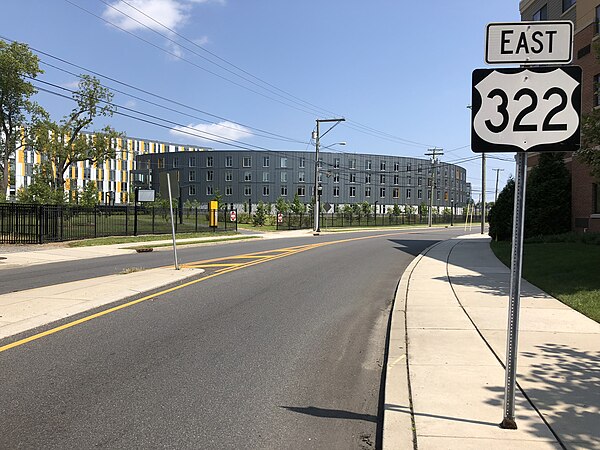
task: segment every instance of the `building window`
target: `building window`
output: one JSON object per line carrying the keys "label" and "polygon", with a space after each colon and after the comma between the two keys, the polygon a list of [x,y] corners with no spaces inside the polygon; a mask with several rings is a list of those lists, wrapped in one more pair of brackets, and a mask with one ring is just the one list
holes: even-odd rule
{"label": "building window", "polygon": [[370,197],[371,195],[371,187],[365,187],[365,197]]}
{"label": "building window", "polygon": [[422,177],[418,177],[418,186],[421,186],[422,184]]}
{"label": "building window", "polygon": [[384,174],[381,174],[380,177],[380,183],[383,184],[385,183],[386,178]]}
{"label": "building window", "polygon": [[269,196],[269,194],[270,190],[268,185],[264,185],[263,188],[263,196]]}
{"label": "building window", "polygon": [[232,196],[233,194],[233,190],[231,185],[227,185],[225,188],[225,195],[228,196]]}
{"label": "building window", "polygon": [[366,160],[365,165],[365,169],[367,170],[371,170],[372,168],[372,161],[370,160]]}
{"label": "building window", "polygon": [[177,168],[178,166],[178,158],[176,157],[174,157],[172,161],[172,166],[173,168]]}
{"label": "building window", "polygon": [[188,188],[188,195],[191,196],[195,196],[196,194],[196,186],[194,185],[190,185]]}
{"label": "building window", "polygon": [[213,156],[207,156],[206,159],[206,167],[213,167]]}
{"label": "building window", "polygon": [[394,162],[394,171],[397,172],[400,170],[400,163],[398,162]]}
{"label": "building window", "polygon": [[380,190],[380,198],[385,198],[386,194],[386,189],[385,187],[381,187]]}
{"label": "building window", "polygon": [[387,161],[383,160],[381,161],[380,162],[380,170],[382,171],[386,170],[386,162]]}
{"label": "building window", "polygon": [[409,199],[411,198],[411,189],[406,189],[406,198]]}
{"label": "building window", "polygon": [[232,167],[233,165],[233,157],[231,156],[226,156],[225,159],[225,167]]}
{"label": "building window", "polygon": [[418,170],[418,173],[422,173],[422,166],[420,163],[418,166],[417,172]]}
{"label": "building window", "polygon": [[244,173],[244,180],[245,182],[249,182],[252,181],[252,172],[247,171],[245,172]]}
{"label": "building window", "polygon": [[206,181],[213,181],[214,173],[212,170],[210,170],[206,172]]}
{"label": "building window", "polygon": [[333,176],[333,183],[339,183],[339,173],[334,173]]}
{"label": "building window", "polygon": [[547,5],[543,5],[538,11],[534,13],[532,20],[535,21],[542,21],[547,20]]}
{"label": "building window", "polygon": [[593,213],[596,214],[600,214],[600,184],[593,184]]}
{"label": "building window", "polygon": [[412,168],[411,163],[407,163],[406,170],[407,172],[411,172]]}
{"label": "building window", "polygon": [[196,174],[195,170],[190,170],[188,176],[188,181],[192,182],[196,180]]}
{"label": "building window", "polygon": [[280,177],[281,184],[282,183],[287,183],[288,179],[287,174],[288,176],[287,172],[281,172]]}
{"label": "building window", "polygon": [[269,182],[269,172],[263,172],[262,181],[265,182]]}
{"label": "building window", "polygon": [[355,183],[356,181],[356,174],[354,173],[350,173],[349,176],[349,182],[351,183]]}
{"label": "building window", "polygon": [[288,190],[287,186],[281,186],[281,196],[287,196],[288,194]]}
{"label": "building window", "polygon": [[333,168],[339,168],[340,166],[340,158],[334,158]]}
{"label": "building window", "polygon": [[417,193],[417,197],[418,199],[422,199],[422,190],[418,190]]}
{"label": "building window", "polygon": [[349,196],[352,197],[356,197],[356,188],[355,186],[351,186],[349,189]]}
{"label": "building window", "polygon": [[563,0],[563,12],[567,11],[570,8],[574,5],[576,4],[576,0]]}
{"label": "building window", "polygon": [[225,174],[225,181],[227,182],[231,182],[233,178],[232,176],[232,172],[230,171],[226,171]]}
{"label": "building window", "polygon": [[305,168],[305,158],[303,157],[301,157],[299,161],[299,168]]}
{"label": "building window", "polygon": [[195,156],[191,156],[190,158],[189,156],[189,167],[196,167],[196,158]]}
{"label": "building window", "polygon": [[339,194],[340,190],[339,186],[334,186],[333,189],[333,196],[335,197],[339,197]]}
{"label": "building window", "polygon": [[250,167],[251,167],[251,157],[243,157],[243,167],[247,168]]}
{"label": "building window", "polygon": [[287,158],[283,157],[280,160],[280,167],[283,168],[287,168]]}
{"label": "building window", "polygon": [[371,174],[365,174],[365,182],[366,184],[370,184],[371,182]]}
{"label": "building window", "polygon": [[269,167],[270,165],[270,157],[268,156],[263,156],[263,167]]}
{"label": "building window", "polygon": [[212,196],[213,194],[213,186],[211,185],[207,185],[206,188],[206,195],[208,196]]}
{"label": "building window", "polygon": [[352,169],[356,169],[356,160],[354,159],[350,159],[349,162],[349,168]]}
{"label": "building window", "polygon": [[393,192],[393,198],[395,199],[399,198],[399,188],[394,188],[392,192]]}
{"label": "building window", "polygon": [[160,169],[164,168],[165,166],[165,159],[163,158],[158,158],[157,163],[157,168]]}
{"label": "building window", "polygon": [[599,34],[600,32],[600,6],[597,6],[595,10],[595,34]]}
{"label": "building window", "polygon": [[251,186],[249,185],[245,185],[244,188],[244,195],[247,196],[251,196],[252,192]]}
{"label": "building window", "polygon": [[298,196],[300,197],[304,197],[305,195],[305,186],[298,186],[297,191]]}
{"label": "building window", "polygon": [[305,182],[305,172],[299,172],[298,175],[298,182]]}

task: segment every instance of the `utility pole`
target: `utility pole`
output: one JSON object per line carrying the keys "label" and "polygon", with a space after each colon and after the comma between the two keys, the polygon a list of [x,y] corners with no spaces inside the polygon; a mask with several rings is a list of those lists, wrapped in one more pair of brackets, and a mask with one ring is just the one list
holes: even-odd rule
{"label": "utility pole", "polygon": [[[320,233],[320,226],[319,222],[320,216],[320,187],[318,178],[320,169],[319,156],[320,138],[322,137],[330,131],[341,122],[345,121],[344,117],[335,119],[316,119],[316,131],[312,134],[315,141],[315,165],[314,194],[315,198],[314,209],[314,235]],[[326,132],[321,135],[320,132],[320,123],[325,123],[328,122],[335,122]]]}
{"label": "utility pole", "polygon": [[481,221],[481,234],[484,234],[485,223],[486,217],[486,178],[486,157],[485,153],[482,153],[482,193],[481,200],[482,204]]}
{"label": "utility pole", "polygon": [[434,182],[436,178],[436,156],[440,156],[443,155],[443,149],[435,147],[436,148],[428,149],[428,153],[425,153],[425,156],[431,156],[431,183],[429,204],[428,225],[430,228],[432,225],[432,218],[433,200],[435,183]]}
{"label": "utility pole", "polygon": [[496,168],[491,170],[497,171],[496,172],[496,176],[495,191],[495,202],[497,201],[498,191],[499,172],[504,171],[504,169]]}

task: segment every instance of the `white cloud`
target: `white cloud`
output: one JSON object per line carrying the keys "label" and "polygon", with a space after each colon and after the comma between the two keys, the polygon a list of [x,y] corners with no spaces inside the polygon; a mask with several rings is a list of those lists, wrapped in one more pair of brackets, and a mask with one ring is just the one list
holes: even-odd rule
{"label": "white cloud", "polygon": [[[159,31],[164,31],[163,27],[157,23],[159,22],[165,26],[174,29],[185,23],[188,18],[188,13],[190,6],[186,2],[178,0],[126,0],[132,7],[121,1],[115,1],[110,4],[115,8],[107,6],[102,15],[107,20],[128,31],[132,31],[145,28],[146,26]],[[125,16],[122,12],[126,14],[131,17]],[[157,22],[151,19],[154,18]]]}
{"label": "white cloud", "polygon": [[68,89],[75,90],[79,87],[79,81],[81,80],[74,80],[72,81],[66,82],[61,84],[61,86]]}
{"label": "white cloud", "polygon": [[[186,127],[175,127],[169,131],[171,134],[184,137],[187,139],[193,139],[204,142],[210,142],[210,139],[216,139],[220,140],[224,138],[235,140],[251,137],[252,135],[251,131],[247,128],[237,124],[227,121],[216,124],[191,124]],[[206,135],[206,138],[202,137],[206,133],[211,133]]]}

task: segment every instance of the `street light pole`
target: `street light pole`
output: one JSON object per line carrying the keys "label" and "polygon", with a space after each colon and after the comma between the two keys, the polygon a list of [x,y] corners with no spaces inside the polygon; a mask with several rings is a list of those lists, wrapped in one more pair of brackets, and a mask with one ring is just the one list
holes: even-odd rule
{"label": "street light pole", "polygon": [[[319,156],[320,138],[330,131],[341,122],[345,121],[344,117],[335,119],[316,119],[316,131],[313,136],[315,140],[315,160],[314,183],[314,196],[315,200],[314,207],[314,234],[317,235],[320,231],[320,206],[319,183]],[[334,125],[329,128],[322,136],[320,133],[320,123],[325,123],[327,122],[334,122]]]}
{"label": "street light pole", "polygon": [[497,201],[498,191],[499,171],[500,172],[505,170],[500,168],[494,168],[496,169],[491,169],[495,171],[496,171],[496,175],[495,192],[495,198],[494,202],[496,202]]}
{"label": "street light pole", "polygon": [[482,198],[481,196],[482,201],[481,224],[481,234],[484,234],[485,223],[486,217],[486,163],[486,157],[485,153],[482,153]]}

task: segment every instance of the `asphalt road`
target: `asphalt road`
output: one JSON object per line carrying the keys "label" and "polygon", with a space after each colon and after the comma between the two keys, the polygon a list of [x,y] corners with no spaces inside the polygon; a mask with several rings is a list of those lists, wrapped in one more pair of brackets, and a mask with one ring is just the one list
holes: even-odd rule
{"label": "asphalt road", "polygon": [[[334,449],[375,448],[380,439],[380,390],[389,313],[398,280],[413,257],[435,241],[449,236],[448,232],[427,230],[415,233],[399,232],[393,236],[377,233],[320,237],[324,241],[374,236],[320,247],[211,278],[0,353],[0,448],[203,448]],[[236,244],[189,249],[188,260],[211,257],[303,244],[301,239]]]}

